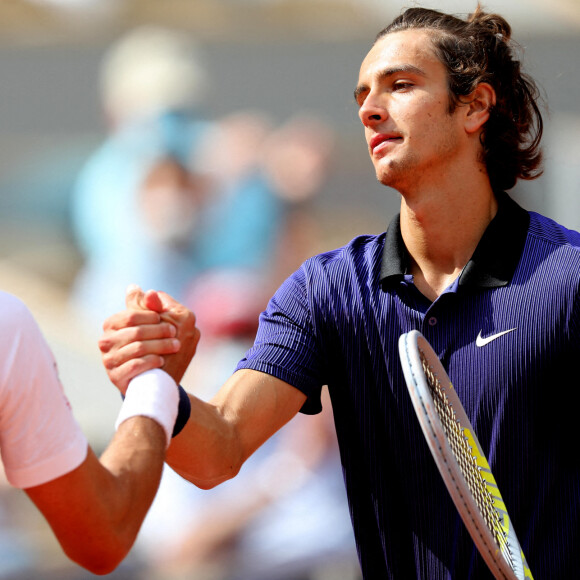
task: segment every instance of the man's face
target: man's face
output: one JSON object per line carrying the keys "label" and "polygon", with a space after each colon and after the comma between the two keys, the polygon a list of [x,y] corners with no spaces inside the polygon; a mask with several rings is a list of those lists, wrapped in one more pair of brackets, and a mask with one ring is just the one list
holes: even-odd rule
{"label": "man's face", "polygon": [[359,115],[363,124],[370,155],[379,181],[403,192],[428,180],[433,186],[449,172],[465,145],[462,118],[458,113],[448,114],[449,98],[446,69],[435,53],[427,30],[406,30],[385,35],[374,45],[362,63],[355,98],[360,108]]}

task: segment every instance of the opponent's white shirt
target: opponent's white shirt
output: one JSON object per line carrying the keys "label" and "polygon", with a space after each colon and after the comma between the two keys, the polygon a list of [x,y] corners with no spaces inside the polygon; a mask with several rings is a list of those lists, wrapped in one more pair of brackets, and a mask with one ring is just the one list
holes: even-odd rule
{"label": "opponent's white shirt", "polygon": [[8,482],[17,487],[26,488],[46,483],[71,471],[80,465],[86,457],[88,448],[87,440],[75,419],[59,379],[55,359],[31,313],[21,301],[12,295],[0,291],[0,450]]}

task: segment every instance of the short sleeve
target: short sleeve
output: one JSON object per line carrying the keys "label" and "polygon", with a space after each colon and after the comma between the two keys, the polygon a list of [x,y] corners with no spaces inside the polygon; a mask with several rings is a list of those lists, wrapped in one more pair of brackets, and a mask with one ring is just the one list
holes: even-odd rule
{"label": "short sleeve", "polygon": [[286,382],[303,392],[308,398],[301,411],[307,414],[316,414],[322,410],[320,398],[323,383],[318,350],[302,271],[300,270],[285,281],[270,301],[265,312],[261,313],[258,331],[255,342],[235,369],[253,369],[269,374]]}
{"label": "short sleeve", "polygon": [[22,302],[11,295],[0,292],[0,450],[7,478],[12,485],[22,488],[32,487],[55,479],[73,470],[83,462],[87,455],[88,443],[73,414],[58,377],[56,362],[33,316]]}

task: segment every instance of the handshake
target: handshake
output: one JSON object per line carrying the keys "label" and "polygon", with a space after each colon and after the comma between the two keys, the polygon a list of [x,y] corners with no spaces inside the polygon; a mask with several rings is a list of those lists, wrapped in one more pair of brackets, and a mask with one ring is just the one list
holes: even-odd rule
{"label": "handshake", "polygon": [[110,379],[118,388],[125,400],[117,421],[117,427],[124,421],[135,416],[145,416],[154,419],[164,428],[168,446],[172,438],[179,433],[189,418],[191,407],[188,395],[179,384],[196,350],[200,336],[193,313],[165,293],[151,290],[145,293],[137,286],[129,286],[126,297],[126,310],[108,318],[103,325],[104,334],[99,343],[104,365]]}
{"label": "handshake", "polygon": [[152,369],[161,368],[166,372],[179,384],[196,350],[200,335],[194,314],[167,294],[163,292],[152,291],[144,292],[137,286],[130,286],[127,290],[125,310],[108,318],[103,325],[104,334],[99,341],[104,366],[110,379],[124,396],[130,381],[139,374]]}

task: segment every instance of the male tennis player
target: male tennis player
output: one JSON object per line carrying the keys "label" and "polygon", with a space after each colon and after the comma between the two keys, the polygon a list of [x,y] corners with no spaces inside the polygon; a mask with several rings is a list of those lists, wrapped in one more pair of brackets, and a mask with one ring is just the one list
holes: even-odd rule
{"label": "male tennis player", "polygon": [[[144,374],[132,381],[117,421],[118,429],[99,462],[75,420],[59,380],[53,356],[29,310],[14,296],[0,292],[0,449],[7,478],[11,484],[24,490],[46,518],[67,555],[73,560],[96,574],[104,574],[113,570],[127,554],[133,543],[158,487],[167,446],[173,433],[179,400],[177,385],[164,371],[156,370]],[[162,338],[157,344],[161,353],[174,352],[179,346],[174,340],[175,327],[164,322],[158,329]],[[150,312],[154,319],[159,320],[159,314]]]}
{"label": "male tennis player", "polygon": [[[192,417],[168,450],[168,460],[187,480],[208,488],[235,475],[248,455],[298,412],[315,413],[320,409],[320,387],[329,385],[356,540],[364,579],[404,578],[443,579],[490,578],[490,574],[461,521],[429,453],[409,398],[396,350],[399,335],[417,328],[430,341],[451,377],[488,458],[535,578],[576,578],[576,559],[580,549],[580,465],[577,454],[566,452],[575,421],[568,398],[578,382],[574,371],[580,351],[580,235],[518,205],[505,194],[520,179],[532,179],[540,173],[542,121],[534,82],[522,72],[512,46],[510,25],[500,16],[478,10],[466,20],[420,8],[408,9],[380,34],[361,65],[355,95],[369,150],[379,181],[400,191],[402,209],[383,235],[358,237],[342,248],[313,257],[283,283],[262,315],[256,341],[216,397],[208,404],[191,396]],[[111,379],[122,389],[139,365],[131,360],[134,347],[124,334],[136,310],[159,295],[134,291],[128,295],[128,310],[109,319],[100,345]],[[178,306],[164,295],[164,307],[172,313]],[[138,343],[143,353],[154,352],[154,344]],[[191,315],[181,313],[183,324],[192,324]]]}

